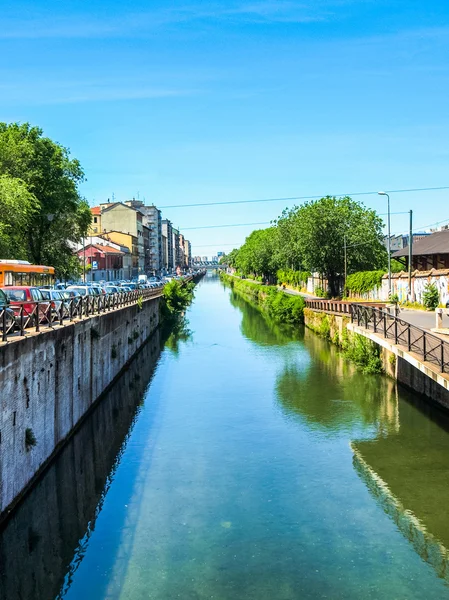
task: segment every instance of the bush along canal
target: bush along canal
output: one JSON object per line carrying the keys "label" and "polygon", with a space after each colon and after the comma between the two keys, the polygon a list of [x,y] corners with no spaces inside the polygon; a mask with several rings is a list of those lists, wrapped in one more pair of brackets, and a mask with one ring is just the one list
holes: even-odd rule
{"label": "bush along canal", "polygon": [[288,600],[325,598],[340,599],[449,599],[449,514],[443,509],[449,492],[449,420],[421,402],[420,398],[397,387],[392,379],[365,374],[344,358],[335,346],[304,327],[279,322],[210,275],[199,283],[195,298],[175,332],[167,338],[160,329],[89,416],[0,532],[0,595],[1,599],[66,600],[207,600]]}

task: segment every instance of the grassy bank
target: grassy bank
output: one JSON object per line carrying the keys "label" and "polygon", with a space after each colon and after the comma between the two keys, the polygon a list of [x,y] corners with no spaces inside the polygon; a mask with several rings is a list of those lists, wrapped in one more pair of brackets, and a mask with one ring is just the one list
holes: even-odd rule
{"label": "grassy bank", "polygon": [[280,291],[274,286],[266,286],[240,279],[220,271],[220,276],[221,280],[248,300],[256,305],[266,312],[272,319],[286,323],[293,324],[302,324],[304,321],[304,312],[305,304],[304,299],[300,296],[291,296]]}
{"label": "grassy bank", "polygon": [[362,335],[349,331],[346,326],[349,321],[349,317],[338,317],[324,313],[316,312],[311,309],[305,308],[305,314],[307,327],[322,337],[338,346],[346,357],[360,368],[363,372],[368,374],[381,373],[384,371],[382,363],[381,352],[381,348],[379,345]]}

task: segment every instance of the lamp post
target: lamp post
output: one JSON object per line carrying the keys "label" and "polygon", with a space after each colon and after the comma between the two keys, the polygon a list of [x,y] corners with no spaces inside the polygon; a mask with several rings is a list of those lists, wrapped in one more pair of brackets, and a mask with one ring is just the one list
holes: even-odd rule
{"label": "lamp post", "polygon": [[388,296],[390,301],[391,295],[391,249],[390,226],[390,199],[389,194],[381,190],[378,194],[387,197],[388,231]]}

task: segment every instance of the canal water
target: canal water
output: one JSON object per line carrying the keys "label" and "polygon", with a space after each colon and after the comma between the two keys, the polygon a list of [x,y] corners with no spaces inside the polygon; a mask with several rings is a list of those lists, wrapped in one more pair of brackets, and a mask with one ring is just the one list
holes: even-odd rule
{"label": "canal water", "polygon": [[217,279],[209,276],[200,283],[186,323],[168,337],[162,331],[151,339],[125,374],[87,420],[5,526],[0,535],[0,599],[5,600],[174,600],[288,600],[310,598],[436,599],[449,598],[449,423],[447,417],[382,377],[362,375],[343,359],[334,348],[308,331],[274,325]]}

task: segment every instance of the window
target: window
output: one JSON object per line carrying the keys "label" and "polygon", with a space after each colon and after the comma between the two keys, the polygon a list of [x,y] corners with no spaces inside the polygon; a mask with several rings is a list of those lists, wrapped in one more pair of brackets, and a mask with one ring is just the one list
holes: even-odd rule
{"label": "window", "polygon": [[31,291],[31,295],[33,300],[37,302],[42,301],[43,299],[42,293],[37,289],[33,288],[29,291]]}
{"label": "window", "polygon": [[26,292],[23,290],[21,290],[5,289],[4,291],[9,300],[13,302],[22,302],[26,301]]}
{"label": "window", "polygon": [[95,216],[93,220],[95,224],[98,222],[97,216],[96,218]]}

